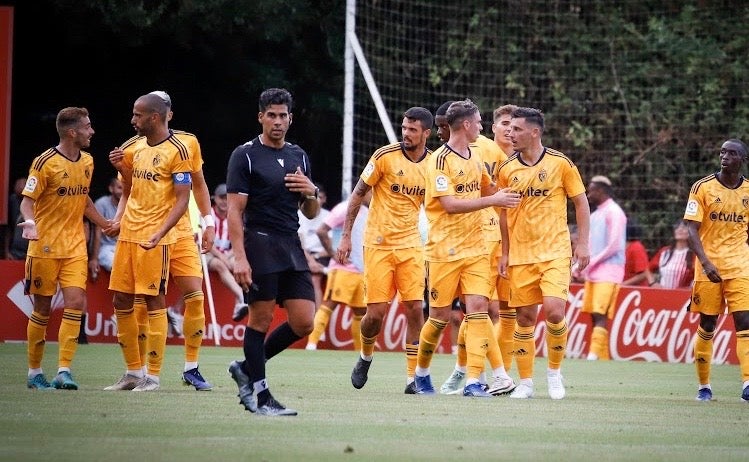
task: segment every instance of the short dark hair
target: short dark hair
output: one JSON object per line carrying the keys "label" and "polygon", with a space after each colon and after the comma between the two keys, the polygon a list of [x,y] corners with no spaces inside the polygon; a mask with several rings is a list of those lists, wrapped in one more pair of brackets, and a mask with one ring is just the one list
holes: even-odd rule
{"label": "short dark hair", "polygon": [[83,107],[66,107],[59,111],[56,117],[56,128],[61,137],[67,129],[76,128],[82,118],[89,117],[89,113],[87,109]]}
{"label": "short dark hair", "polygon": [[457,101],[450,105],[446,113],[447,122],[451,129],[463,121],[475,114],[480,112],[478,107],[474,102],[469,99],[466,99],[461,101]]}
{"label": "short dark hair", "polygon": [[445,116],[448,109],[450,105],[454,103],[456,101],[450,100],[452,101],[447,101],[440,105],[435,112],[435,117],[438,116]]}
{"label": "short dark hair", "polygon": [[537,125],[543,131],[545,127],[544,119],[544,115],[542,111],[538,109],[529,107],[519,107],[512,112],[512,118],[524,118],[528,122],[532,124]]}
{"label": "short dark hair", "polygon": [[434,119],[430,111],[422,107],[412,107],[405,111],[403,116],[406,118],[419,121],[421,124],[423,129],[431,129],[434,123]]}
{"label": "short dark hair", "polygon": [[260,94],[259,101],[259,111],[263,112],[271,105],[286,105],[289,113],[292,113],[292,108],[293,100],[292,96],[288,90],[281,88],[270,88],[265,90]]}
{"label": "short dark hair", "polygon": [[734,143],[739,145],[742,151],[741,153],[745,159],[749,155],[749,151],[746,144],[741,140],[737,138],[733,138],[735,139],[729,139],[725,141],[728,142]]}

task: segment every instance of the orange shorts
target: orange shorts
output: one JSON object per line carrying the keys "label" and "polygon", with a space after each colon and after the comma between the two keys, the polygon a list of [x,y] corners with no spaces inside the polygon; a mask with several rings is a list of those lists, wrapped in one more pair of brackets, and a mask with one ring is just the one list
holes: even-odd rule
{"label": "orange shorts", "polygon": [[364,277],[362,273],[358,273],[341,269],[335,269],[327,274],[327,281],[324,296],[324,300],[333,300],[334,302],[341,303],[353,308],[366,308],[366,301],[364,291]]}
{"label": "orange shorts", "polygon": [[53,296],[57,291],[58,283],[61,288],[76,287],[86,290],[88,260],[86,254],[82,256],[64,259],[31,257],[27,255],[25,266],[25,290],[27,294],[33,294],[43,296]]}
{"label": "orange shorts", "polygon": [[727,310],[728,314],[738,311],[745,311],[749,310],[749,278],[739,278],[724,280],[720,283],[715,283],[708,281],[695,281],[693,286],[690,307],[690,311],[697,312],[707,315],[718,315],[723,314]]}
{"label": "orange shorts", "polygon": [[586,281],[584,285],[583,305],[581,311],[588,313],[593,313],[607,316],[611,320],[615,313],[617,297],[619,292],[619,284],[611,282],[598,282]]}
{"label": "orange shorts", "polygon": [[508,270],[510,291],[509,307],[518,307],[534,305],[542,303],[544,297],[556,297],[567,301],[571,274],[571,258],[560,258],[554,260],[531,264],[510,266]]}
{"label": "orange shorts", "polygon": [[118,240],[116,245],[109,285],[110,290],[131,294],[155,296],[161,293],[166,293],[169,274],[170,254],[175,244],[163,245],[157,245],[154,249],[146,250],[137,243]]}
{"label": "orange shorts", "polygon": [[198,245],[192,236],[181,238],[176,241],[170,257],[170,272],[172,276],[179,277],[195,277],[202,278],[203,276],[201,257],[198,249]]}
{"label": "orange shorts", "polygon": [[394,299],[397,290],[400,296],[400,300],[405,301],[423,300],[425,280],[424,254],[422,248],[392,249],[381,249],[364,247],[364,258],[366,294],[367,303],[376,303],[389,302]]}
{"label": "orange shorts", "polygon": [[489,298],[493,288],[489,276],[490,268],[488,255],[480,255],[449,262],[427,262],[427,275],[429,287],[429,301],[430,307],[439,308],[451,308],[453,300],[458,294],[465,295],[479,295]]}

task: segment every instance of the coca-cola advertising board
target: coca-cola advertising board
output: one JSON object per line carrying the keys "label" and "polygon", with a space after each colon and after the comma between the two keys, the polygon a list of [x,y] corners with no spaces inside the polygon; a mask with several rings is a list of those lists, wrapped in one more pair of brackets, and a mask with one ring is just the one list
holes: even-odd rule
{"label": "coca-cola advertising board", "polygon": [[[638,360],[659,362],[692,363],[695,334],[699,315],[687,311],[690,294],[689,290],[667,290],[644,287],[623,287],[619,292],[616,314],[609,323],[611,358],[617,360]],[[0,290],[3,295],[0,305],[0,341],[25,341],[27,321],[32,309],[31,298],[23,294],[23,261],[0,261],[0,273],[5,275],[0,282]],[[206,300],[206,335],[203,345],[242,346],[245,324],[233,322],[231,318],[234,304],[234,297],[215,275],[211,275],[211,290],[216,320],[216,329],[212,328],[209,304]],[[111,294],[108,290],[108,275],[103,271],[98,280],[88,286],[88,315],[86,321],[86,331],[89,342],[102,343],[116,343],[116,326],[112,317]],[[580,284],[573,284],[570,289],[567,311],[568,333],[567,358],[585,358],[589,349],[590,316],[581,312],[583,289]],[[352,345],[351,333],[352,311],[346,307],[334,310],[323,338],[317,348],[351,350]],[[407,324],[404,309],[395,302],[385,319],[377,345],[378,351],[403,351]],[[714,338],[714,364],[738,364],[735,349],[735,334],[732,318],[721,315]],[[47,331],[47,340],[56,342],[63,299],[58,293],[53,300],[53,311]],[[541,312],[536,329],[536,356],[545,356],[545,324]],[[438,349],[440,353],[450,353],[450,336],[446,330]],[[167,303],[172,305],[180,293],[173,283],[168,288]],[[286,319],[285,310],[277,308],[271,330]],[[182,344],[182,338],[172,336],[168,338],[168,344]],[[298,348],[305,347],[306,338],[292,345]]]}

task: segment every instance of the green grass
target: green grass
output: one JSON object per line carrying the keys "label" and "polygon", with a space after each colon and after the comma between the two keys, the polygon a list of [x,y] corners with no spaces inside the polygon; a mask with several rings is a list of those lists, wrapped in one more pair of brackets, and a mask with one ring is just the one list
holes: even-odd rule
{"label": "green grass", "polygon": [[[238,403],[235,384],[226,373],[228,362],[241,356],[240,348],[204,347],[201,353],[201,372],[216,387],[210,392],[198,392],[181,384],[182,347],[168,347],[160,391],[150,393],[106,392],[101,390],[115,381],[124,370],[117,345],[80,345],[73,367],[74,376],[81,386],[79,391],[36,391],[26,389],[26,345],[0,343],[0,461],[139,461],[327,461],[546,460],[747,460],[749,448],[749,405],[739,400],[741,384],[738,366],[713,366],[713,388],[717,401],[705,404],[694,401],[697,388],[693,364],[565,361],[563,367],[568,397],[556,402],[546,396],[545,360],[536,359],[536,398],[527,401],[506,398],[471,399],[460,396],[405,396],[405,358],[401,353],[377,353],[365,388],[354,390],[349,377],[357,354],[351,351],[320,351],[288,350],[268,363],[268,379],[275,397],[287,406],[299,410],[299,417],[267,418],[248,413]],[[437,388],[453,369],[454,356],[437,354],[431,367]],[[43,366],[50,380],[56,368],[57,344],[48,344]]]}

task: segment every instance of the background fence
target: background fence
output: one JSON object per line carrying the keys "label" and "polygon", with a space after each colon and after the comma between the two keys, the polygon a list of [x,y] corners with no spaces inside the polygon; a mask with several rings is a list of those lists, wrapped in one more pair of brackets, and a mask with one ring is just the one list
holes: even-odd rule
{"label": "background fence", "polygon": [[[412,106],[424,106],[433,111],[444,101],[469,97],[479,104],[489,137],[492,109],[508,103],[539,108],[547,115],[544,144],[566,153],[577,164],[585,181],[600,173],[611,177],[617,199],[630,217],[642,225],[645,245],[651,253],[671,239],[673,222],[681,217],[691,183],[719,169],[718,150],[725,139],[736,137],[746,140],[749,123],[747,68],[749,61],[749,35],[745,31],[749,10],[746,2],[623,1],[543,1],[537,0],[434,2],[426,0],[390,1],[359,1],[356,7],[356,32],[395,130],[398,135],[403,111]],[[388,141],[360,72],[355,83],[354,180],[374,150]],[[434,135],[429,147],[438,146]]]}

